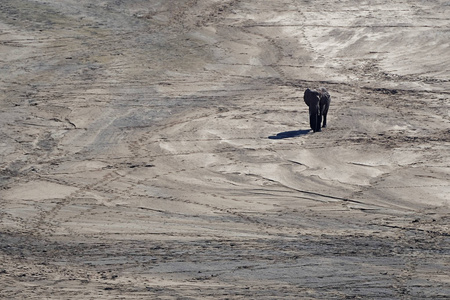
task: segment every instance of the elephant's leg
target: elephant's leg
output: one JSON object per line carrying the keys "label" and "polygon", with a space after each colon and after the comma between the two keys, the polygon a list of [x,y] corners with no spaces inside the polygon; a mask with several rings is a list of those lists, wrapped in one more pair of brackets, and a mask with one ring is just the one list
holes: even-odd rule
{"label": "elephant's leg", "polygon": [[316,126],[317,122],[317,118],[316,114],[312,113],[311,115],[310,113],[310,125],[311,129],[315,132],[316,130],[317,124]]}
{"label": "elephant's leg", "polygon": [[327,125],[327,115],[330,104],[330,100],[331,101],[329,96],[327,92],[327,95],[321,98],[320,103],[320,110],[323,117],[323,126],[321,127],[325,128]]}
{"label": "elephant's leg", "polygon": [[321,117],[319,114],[315,113],[311,114],[310,115],[310,126],[314,133],[315,132],[320,132],[321,130]]}
{"label": "elephant's leg", "polygon": [[318,115],[317,116],[316,131],[317,132],[321,132],[322,114],[321,116],[320,114]]}

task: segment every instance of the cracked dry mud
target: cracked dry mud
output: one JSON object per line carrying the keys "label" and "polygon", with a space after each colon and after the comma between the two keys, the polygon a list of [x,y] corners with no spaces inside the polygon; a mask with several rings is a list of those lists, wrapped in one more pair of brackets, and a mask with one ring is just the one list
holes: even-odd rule
{"label": "cracked dry mud", "polygon": [[[448,1],[293,1],[135,0],[123,1],[65,0],[1,0],[0,11],[0,295],[2,299],[382,299],[442,299],[450,297],[450,182],[450,80],[450,6]],[[303,92],[307,87],[326,86],[332,97],[327,129],[320,133],[310,133]]]}

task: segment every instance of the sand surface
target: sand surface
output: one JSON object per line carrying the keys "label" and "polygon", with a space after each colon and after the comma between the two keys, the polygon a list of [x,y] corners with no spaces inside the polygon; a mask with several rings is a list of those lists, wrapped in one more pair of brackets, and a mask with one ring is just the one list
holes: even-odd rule
{"label": "sand surface", "polygon": [[[138,0],[116,1],[74,0],[0,0],[0,299],[449,299],[450,295],[450,1],[429,1],[233,0]],[[322,133],[309,133],[308,111],[302,99],[305,88],[327,87],[332,98],[327,127]]]}

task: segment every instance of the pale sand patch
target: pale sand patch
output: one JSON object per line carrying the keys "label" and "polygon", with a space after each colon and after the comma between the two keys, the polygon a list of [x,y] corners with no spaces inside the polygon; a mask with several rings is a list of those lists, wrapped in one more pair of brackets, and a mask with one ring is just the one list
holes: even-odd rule
{"label": "pale sand patch", "polygon": [[67,197],[78,190],[78,188],[46,181],[33,181],[26,183],[18,184],[9,190],[3,193],[4,200],[14,201],[15,200],[42,201],[56,199],[62,199]]}

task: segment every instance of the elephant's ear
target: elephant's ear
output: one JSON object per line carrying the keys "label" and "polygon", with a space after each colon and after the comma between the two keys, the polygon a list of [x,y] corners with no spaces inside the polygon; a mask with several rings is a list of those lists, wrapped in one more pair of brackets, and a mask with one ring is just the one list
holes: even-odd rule
{"label": "elephant's ear", "polygon": [[309,107],[311,100],[311,90],[308,88],[307,88],[304,93],[304,101]]}
{"label": "elephant's ear", "polygon": [[304,100],[305,102],[308,106],[315,105],[317,104],[319,100],[318,98],[319,94],[317,91],[313,90],[310,90],[309,88],[305,90],[304,96]]}

